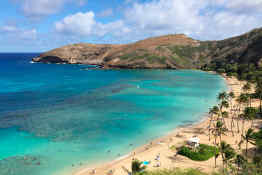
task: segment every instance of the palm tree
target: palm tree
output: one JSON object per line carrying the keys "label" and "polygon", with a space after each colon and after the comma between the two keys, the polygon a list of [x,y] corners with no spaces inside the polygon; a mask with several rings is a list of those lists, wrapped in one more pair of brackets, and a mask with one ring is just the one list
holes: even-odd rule
{"label": "palm tree", "polygon": [[246,148],[245,153],[247,158],[248,144],[249,143],[250,143],[254,145],[255,145],[254,138],[253,140],[254,130],[250,128],[249,128],[245,134],[246,135],[242,135],[242,139],[244,140],[246,144]]}
{"label": "palm tree", "polygon": [[211,135],[212,127],[212,123],[218,119],[215,119],[216,114],[218,117],[219,112],[219,108],[216,106],[212,106],[214,107],[209,110],[210,117],[211,115],[209,124],[208,128],[209,132],[209,142],[211,139]]}
{"label": "palm tree", "polygon": [[217,97],[217,98],[220,102],[219,107],[220,113],[222,113],[223,107],[229,108],[227,107],[229,106],[227,101],[229,96],[228,95],[226,92],[221,92],[223,93],[219,93]]}
{"label": "palm tree", "polygon": [[228,118],[229,117],[229,113],[227,111],[223,111],[222,114],[223,119],[224,118]]}
{"label": "palm tree", "polygon": [[222,135],[225,135],[226,130],[227,129],[222,126],[224,126],[223,122],[219,121],[218,120],[215,126],[212,130],[212,134],[214,135],[215,141],[215,145],[217,145],[217,137],[221,138],[220,139],[220,143],[222,140]]}
{"label": "palm tree", "polygon": [[209,125],[210,127],[213,120],[214,122],[214,116],[218,114],[219,110],[217,106],[212,106],[214,107],[209,109],[209,113],[211,117],[210,116],[210,121]]}
{"label": "palm tree", "polygon": [[224,124],[222,122],[218,121],[216,125],[216,126],[218,130],[218,135],[220,139],[220,144],[222,140],[222,135],[226,135],[225,134],[227,130],[224,126]]}
{"label": "palm tree", "polygon": [[223,108],[228,108],[229,106],[229,105],[228,101],[224,100],[220,103],[220,111],[223,112]]}
{"label": "palm tree", "polygon": [[233,103],[232,102],[235,97],[235,96],[234,92],[230,92],[228,95],[230,104],[230,108],[231,120],[231,125],[230,123],[231,127],[232,136],[234,136],[233,128],[234,124],[234,118],[235,110],[233,106]]}
{"label": "palm tree", "polygon": [[242,155],[238,154],[235,159],[235,164],[236,164],[238,168],[237,169],[237,173],[238,175],[241,167],[242,169],[245,165],[247,161]]}
{"label": "palm tree", "polygon": [[[243,107],[244,106],[244,107],[248,105],[244,105],[247,104],[248,103],[248,99],[246,95],[245,94],[241,94],[238,98],[237,101],[239,104],[239,109],[240,111]],[[243,135],[243,131],[245,120],[245,116],[244,118],[243,114],[238,115],[238,118],[241,119],[242,119],[242,133]],[[239,125],[238,127],[238,133],[239,131]]]}
{"label": "palm tree", "polygon": [[[216,151],[216,149],[213,150],[215,150],[215,154],[214,158],[215,162],[215,169],[217,166],[217,159],[219,156],[219,152]],[[216,146],[216,148],[217,148],[217,147]]]}
{"label": "palm tree", "polygon": [[223,114],[224,113],[223,108],[228,108],[229,107],[229,103],[226,101],[224,100],[219,104],[220,108],[220,112],[221,118],[226,128],[226,124]]}
{"label": "palm tree", "polygon": [[212,109],[214,108],[210,108],[209,110],[210,120],[208,128],[209,132],[209,142],[211,138],[211,132],[210,134],[211,130],[211,125],[213,121],[213,118],[214,114]]}
{"label": "palm tree", "polygon": [[251,108],[251,95],[249,93],[251,89],[251,87],[250,83],[247,82],[242,88],[242,89],[246,95],[247,96],[249,97],[249,105]]}
{"label": "palm tree", "polygon": [[245,108],[244,112],[244,116],[246,120],[251,120],[251,128],[253,128],[253,122],[256,117],[257,112],[255,108],[251,107],[246,107],[248,108]]}
{"label": "palm tree", "polygon": [[261,80],[257,80],[256,90],[256,94],[258,95],[260,102],[260,115],[262,112],[262,81]]}
{"label": "palm tree", "polygon": [[237,100],[238,104],[239,102],[240,108],[240,109],[243,108],[241,107],[246,105],[247,107],[248,99],[247,95],[242,93],[242,95],[241,93]]}
{"label": "palm tree", "polygon": [[213,106],[212,111],[212,112],[214,115],[218,115],[219,114],[219,110],[218,106]]}
{"label": "palm tree", "polygon": [[225,172],[225,165],[227,166],[229,160],[233,158],[235,156],[235,152],[233,148],[228,144],[225,142],[223,140],[220,144],[220,151],[223,161],[223,172]]}
{"label": "palm tree", "polygon": [[232,102],[235,97],[235,96],[234,92],[230,92],[228,95],[230,103],[230,108],[232,112],[232,106],[233,108]]}
{"label": "palm tree", "polygon": [[239,117],[242,121],[242,128],[241,130],[242,136],[244,132],[245,122],[247,119],[245,115],[246,114],[240,114]]}
{"label": "palm tree", "polygon": [[223,101],[228,99],[228,94],[226,92],[222,92],[218,94],[217,98],[219,101]]}
{"label": "palm tree", "polygon": [[220,152],[222,157],[223,167],[223,173],[225,169],[225,167],[224,169],[225,159],[225,153],[228,146],[226,143],[226,142],[222,141],[220,144],[220,148],[219,146],[220,149]]}

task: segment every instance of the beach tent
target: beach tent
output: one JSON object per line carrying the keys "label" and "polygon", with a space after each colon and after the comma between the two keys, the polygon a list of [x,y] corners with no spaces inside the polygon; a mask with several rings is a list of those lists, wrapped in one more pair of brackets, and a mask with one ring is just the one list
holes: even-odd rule
{"label": "beach tent", "polygon": [[188,142],[189,145],[194,147],[198,147],[199,145],[200,139],[197,137],[193,137],[189,139]]}

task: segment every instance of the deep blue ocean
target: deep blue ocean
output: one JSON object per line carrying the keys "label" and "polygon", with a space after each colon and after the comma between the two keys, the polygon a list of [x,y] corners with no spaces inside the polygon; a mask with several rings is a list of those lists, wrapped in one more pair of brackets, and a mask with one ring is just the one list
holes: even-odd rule
{"label": "deep blue ocean", "polygon": [[227,89],[225,82],[220,76],[199,71],[191,70],[110,70],[88,69],[88,65],[66,65],[30,63],[31,59],[39,54],[0,54],[0,175],[59,175],[82,167],[115,159],[128,153],[135,148],[149,142],[153,139],[163,136],[178,126],[198,122],[208,110],[208,108],[216,104],[216,94]]}

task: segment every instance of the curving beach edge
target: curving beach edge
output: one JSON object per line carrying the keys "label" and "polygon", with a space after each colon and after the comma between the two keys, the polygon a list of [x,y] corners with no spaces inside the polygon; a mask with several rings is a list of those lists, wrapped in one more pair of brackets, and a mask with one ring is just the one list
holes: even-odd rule
{"label": "curving beach edge", "polygon": [[[207,144],[213,144],[213,140],[209,141],[208,131],[208,127],[210,120],[206,115],[202,120],[198,123],[177,128],[165,136],[155,140],[134,150],[130,153],[116,160],[106,163],[97,165],[87,166],[76,171],[71,174],[67,173],[63,173],[63,175],[87,175],[91,174],[102,175],[108,174],[108,172],[114,172],[114,175],[123,175],[127,174],[126,170],[131,170],[131,164],[133,159],[137,159],[143,161],[152,161],[147,167],[148,170],[167,169],[177,168],[178,167],[183,169],[189,168],[193,168],[201,170],[207,173],[216,171],[213,159],[210,159],[206,161],[200,162],[193,161],[185,157],[176,154],[176,150],[170,148],[177,148],[183,145],[187,140],[193,136],[197,136],[200,140],[200,143]],[[233,92],[238,96],[241,92],[242,86],[247,82],[243,81],[240,81],[234,77],[229,77],[223,76],[228,86],[228,91]],[[238,148],[238,144],[241,139],[241,134],[236,133],[234,137],[230,136],[232,135],[223,136],[223,140],[230,144],[235,148]],[[161,167],[155,167],[155,157],[160,154],[161,158]],[[226,125],[230,126],[229,125],[231,121],[230,117],[225,119]],[[259,106],[259,101],[255,100],[252,102],[253,106]],[[222,160],[220,157],[217,162],[217,165],[222,165]],[[250,123],[244,125],[246,129],[250,127]],[[234,99],[233,104],[237,103]]]}

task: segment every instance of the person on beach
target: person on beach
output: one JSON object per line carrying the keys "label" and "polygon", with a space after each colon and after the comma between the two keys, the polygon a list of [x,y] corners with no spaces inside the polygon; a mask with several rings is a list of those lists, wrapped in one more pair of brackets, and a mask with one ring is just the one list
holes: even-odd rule
{"label": "person on beach", "polygon": [[160,154],[159,152],[155,159],[157,161],[161,160],[160,159]]}

